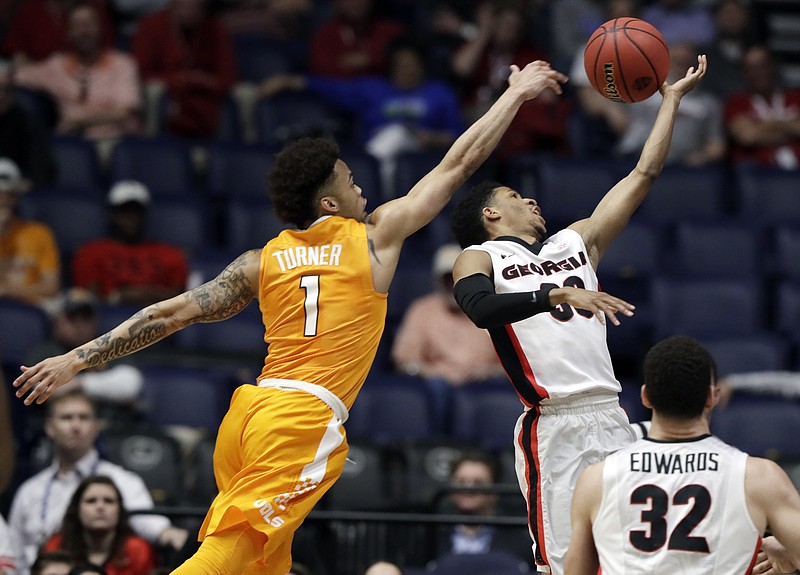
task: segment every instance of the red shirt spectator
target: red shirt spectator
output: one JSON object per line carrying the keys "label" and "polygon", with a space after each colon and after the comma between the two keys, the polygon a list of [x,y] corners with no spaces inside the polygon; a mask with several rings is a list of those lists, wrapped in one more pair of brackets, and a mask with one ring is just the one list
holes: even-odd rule
{"label": "red shirt spectator", "polygon": [[229,35],[222,23],[208,14],[200,0],[172,0],[169,8],[151,14],[140,21],[132,43],[132,52],[138,63],[141,76],[144,82],[164,82],[172,104],[168,121],[170,130],[179,135],[198,138],[212,136],[217,126],[220,102],[237,80],[233,46]]}
{"label": "red shirt spectator", "polygon": [[[129,536],[124,540],[122,552],[126,558],[125,562],[109,561],[103,565],[106,575],[146,575],[152,572],[157,565],[155,553],[148,542],[137,536]],[[43,551],[47,552],[59,550],[63,538],[61,534],[55,534],[44,544]]]}
{"label": "red shirt spectator", "polygon": [[782,88],[778,85],[776,66],[770,53],[763,45],[749,48],[742,59],[743,71],[747,90],[729,96],[725,106],[725,123],[731,139],[731,160],[735,163],[750,161],[762,165],[771,165],[789,169],[800,169],[800,90]]}
{"label": "red shirt spectator", "polygon": [[335,0],[336,13],[333,18],[318,29],[312,38],[309,57],[309,67],[312,74],[341,78],[351,78],[370,75],[375,76],[384,76],[387,71],[387,50],[392,41],[406,32],[405,27],[401,24],[392,20],[372,17],[373,4],[371,0]]}
{"label": "red shirt spectator", "polygon": [[76,286],[94,291],[99,298],[110,303],[127,303],[145,305],[176,295],[186,288],[188,267],[183,251],[177,247],[144,239],[143,234],[149,195],[147,190],[140,182],[122,181],[112,187],[108,198],[112,227],[111,237],[90,242],[81,247],[73,259],[73,281]]}
{"label": "red shirt spectator", "polygon": [[464,86],[464,105],[470,109],[469,116],[478,118],[495,100],[505,88],[512,64],[522,67],[535,60],[547,60],[545,55],[526,41],[525,26],[525,12],[514,4],[504,4],[495,8],[489,2],[478,10],[478,32],[474,39],[464,43],[455,53],[453,59],[453,70]]}
{"label": "red shirt spectator", "polygon": [[[67,36],[67,19],[72,7],[79,3],[73,0],[28,0],[20,3],[18,10],[7,29],[1,50],[5,55],[27,60],[40,61],[56,52],[65,51],[69,48]],[[94,6],[100,18],[102,34],[102,46],[111,47],[114,42],[114,26],[104,0],[89,0],[88,4]]]}

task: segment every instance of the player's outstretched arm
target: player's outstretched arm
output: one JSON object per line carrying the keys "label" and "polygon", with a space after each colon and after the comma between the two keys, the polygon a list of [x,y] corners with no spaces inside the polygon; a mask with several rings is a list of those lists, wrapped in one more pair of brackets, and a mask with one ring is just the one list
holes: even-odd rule
{"label": "player's outstretched arm", "polygon": [[414,186],[407,195],[382,205],[369,217],[375,228],[369,233],[378,248],[393,246],[430,222],[444,207],[458,188],[469,178],[488,157],[497,145],[523,103],[538,96],[544,89],[550,89],[559,94],[563,91],[560,85],[568,80],[566,76],[552,69],[547,62],[535,61],[527,65],[522,70],[512,65],[508,87],[487,112],[471,126],[456,140],[440,163]]}
{"label": "player's outstretched arm", "polygon": [[679,104],[683,96],[693,89],[705,75],[707,64],[706,56],[701,54],[698,58],[698,66],[689,68],[684,77],[672,84],[665,83],[659,88],[663,98],[659,111],[636,166],[631,173],[615,185],[601,200],[590,217],[569,226],[581,234],[587,247],[592,264],[596,268],[602,256],[612,241],[627,224],[630,218],[645,198],[655,180],[663,169],[670,146]]}
{"label": "player's outstretched arm", "polygon": [[572,575],[596,575],[599,568],[599,560],[593,536],[592,527],[602,496],[602,476],[603,462],[588,467],[579,476],[573,496],[571,507],[571,514],[572,534],[565,561],[565,573]]}
{"label": "player's outstretched arm", "polygon": [[156,303],[141,310],[112,330],[96,339],[62,355],[48,358],[31,367],[21,366],[22,373],[12,384],[17,388],[16,397],[25,397],[24,404],[43,403],[57,389],[71,380],[80,371],[136,352],[192,324],[219,321],[235,315],[243,309],[257,296],[260,250],[250,250],[233,261],[213,280],[173,298]]}

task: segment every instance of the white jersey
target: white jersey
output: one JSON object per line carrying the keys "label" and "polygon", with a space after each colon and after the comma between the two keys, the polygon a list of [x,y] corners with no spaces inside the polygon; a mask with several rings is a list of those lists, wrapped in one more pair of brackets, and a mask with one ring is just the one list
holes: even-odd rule
{"label": "white jersey", "polygon": [[[606,325],[587,310],[576,310],[565,303],[548,313],[542,313],[509,325],[488,330],[504,368],[522,401],[529,407],[544,399],[553,399],[595,391],[618,392],[622,389],[615,377],[606,341]],[[550,286],[570,286],[598,291],[598,280],[590,262],[582,237],[574,230],[564,229],[543,242],[530,245],[516,237],[503,237],[467,248],[487,252],[492,260],[495,289],[497,294],[535,291]]]}
{"label": "white jersey", "polygon": [[746,503],[745,482],[746,454],[714,437],[706,435],[692,440],[669,442],[643,439],[607,457],[604,464],[602,501],[592,528],[603,575],[672,575],[676,573],[738,575],[751,572],[760,543],[760,534],[752,520]]}

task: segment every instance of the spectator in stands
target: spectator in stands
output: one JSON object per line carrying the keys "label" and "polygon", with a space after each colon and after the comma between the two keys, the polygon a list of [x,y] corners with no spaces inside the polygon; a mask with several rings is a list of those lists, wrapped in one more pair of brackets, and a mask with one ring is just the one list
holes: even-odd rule
{"label": "spectator in stands", "polygon": [[145,238],[147,212],[150,202],[150,193],[144,185],[136,181],[119,181],[111,187],[108,198],[110,232],[108,237],[90,242],[80,247],[73,261],[73,280],[76,286],[92,290],[102,302],[114,304],[128,304],[145,305],[176,295],[185,289],[188,272],[186,257],[180,248],[159,242],[150,241]]}
{"label": "spectator in stands", "polygon": [[[532,562],[531,541],[526,528],[499,530],[495,526],[475,524],[462,524],[453,526],[445,526],[440,530],[437,548],[437,555],[452,554],[481,554],[493,551],[502,551],[512,554],[529,563]],[[455,488],[492,488],[499,482],[499,471],[495,460],[492,455],[484,451],[466,451],[452,463],[450,477],[450,485]],[[498,494],[490,492],[460,492],[456,490],[451,493],[450,502],[456,513],[469,516],[498,516]]]}
{"label": "spectator in stands", "polygon": [[[543,53],[533,47],[527,40],[525,11],[520,5],[510,0],[504,0],[498,3],[486,2],[481,5],[478,16],[478,31],[474,38],[462,44],[455,53],[453,59],[453,72],[464,87],[464,102],[469,120],[479,117],[496,99],[506,86],[509,66],[514,64],[523,68],[528,62],[547,59]],[[545,97],[546,91],[540,98]]]}
{"label": "spectator in stands", "polygon": [[8,297],[31,303],[40,304],[56,295],[60,287],[60,255],[51,229],[42,223],[22,219],[17,211],[20,198],[28,189],[29,183],[22,179],[19,169],[13,161],[7,158],[0,158],[0,297]]}
{"label": "spectator in stands", "polygon": [[[94,445],[99,435],[100,429],[94,405],[89,397],[78,389],[53,396],[47,406],[44,430],[53,444],[53,461],[50,466],[23,482],[16,492],[11,505],[9,523],[20,543],[27,565],[32,563],[40,546],[60,527],[71,498],[83,478],[95,475],[109,476],[119,488],[126,511],[149,509],[153,507],[153,501],[143,481],[139,476],[101,458]],[[166,517],[154,515],[137,515],[131,518],[131,524],[136,533],[150,542],[179,549],[185,544],[188,534],[186,530],[172,526]]]}
{"label": "spectator in stands", "polygon": [[41,61],[58,52],[63,52],[69,49],[68,17],[72,10],[80,4],[87,4],[94,8],[98,16],[102,47],[111,47],[114,43],[114,32],[112,19],[107,9],[105,0],[27,0],[20,4],[7,30],[2,47],[3,54],[12,57],[17,64]]}
{"label": "spectator in stands", "polygon": [[[575,130],[571,143],[572,151],[578,155],[589,156],[610,156],[622,132],[626,129],[629,119],[626,105],[612,101],[598,93],[591,85],[585,71],[584,62],[585,39],[583,44],[576,50],[569,75],[570,79],[569,85],[577,104],[574,124]],[[608,0],[603,17],[604,21],[616,18],[637,16],[639,2],[635,0]]]}
{"label": "spectator in stands", "polygon": [[642,19],[656,27],[662,34],[667,44],[678,43],[688,43],[701,46],[707,45],[712,41],[715,32],[714,21],[711,13],[706,7],[698,5],[692,0],[657,0],[642,8]]}
{"label": "spectator in stands", "polygon": [[[25,364],[34,364],[46,357],[63,354],[85,342],[102,335],[99,325],[99,302],[92,292],[83,288],[75,287],[68,290],[58,298],[52,308],[51,336],[48,340],[30,351]],[[123,408],[113,412],[118,415],[129,415],[128,411],[138,398],[143,384],[142,372],[135,366],[117,362],[111,365],[103,364],[78,375],[62,389],[81,389],[96,402]]]}
{"label": "spectator in stands", "polygon": [[55,53],[39,63],[22,66],[17,70],[17,83],[22,86],[46,91],[58,105],[60,119],[56,129],[59,133],[80,135],[95,140],[112,140],[139,130],[139,114],[141,106],[140,89],[136,64],[129,55],[103,46],[101,22],[97,9],[89,5],[80,4],[69,11],[67,33],[70,49]]}
{"label": "spectator in stands", "polygon": [[17,547],[15,538],[4,518],[0,514],[0,575],[13,575],[16,573],[17,558]]}
{"label": "spectator in stands", "polygon": [[425,63],[425,53],[420,45],[405,39],[398,39],[389,48],[389,72],[387,77],[374,77],[351,79],[336,79],[313,76],[280,75],[269,78],[262,83],[261,92],[264,97],[285,89],[309,89],[331,103],[355,116],[359,127],[359,139],[367,151],[380,161],[383,173],[384,193],[391,197],[406,191],[392,190],[394,160],[398,154],[410,151],[439,150],[443,153],[463,130],[456,94],[448,86],[440,81],[428,79]]}
{"label": "spectator in stands", "polygon": [[457,244],[446,244],[438,249],[434,257],[432,273],[437,290],[411,303],[404,316],[393,343],[392,358],[397,368],[402,372],[421,376],[427,379],[444,380],[447,384],[456,386],[501,375],[501,367],[487,332],[476,327],[460,308],[452,296],[453,280],[452,274],[453,264],[461,251]]}
{"label": "spectator in stands", "polygon": [[315,9],[314,0],[250,0],[246,1],[236,0],[218,0],[216,4],[219,8],[221,18],[232,35],[253,33],[261,34],[270,39],[280,41],[292,41],[301,39],[304,44],[308,43],[307,37],[308,28]]}
{"label": "spectator in stands", "polygon": [[81,573],[94,572],[99,565],[108,575],[149,575],[156,566],[157,560],[155,552],[148,542],[134,534],[129,522],[128,513],[122,505],[122,495],[113,480],[104,476],[89,476],[82,480],[72,495],[65,513],[59,532],[53,535],[43,546],[44,551],[62,550],[71,553],[80,564],[92,563],[95,569]]}
{"label": "spectator in stands", "polygon": [[768,166],[777,166],[784,169],[797,169],[800,165],[800,90],[784,88],[779,81],[777,66],[771,53],[764,45],[750,47],[745,53],[742,62],[746,90],[730,95],[725,104],[724,119],[731,142],[731,161],[735,164],[747,162]]}
{"label": "spectator in stands", "polygon": [[221,102],[237,80],[236,65],[232,41],[223,24],[209,13],[205,0],[171,0],[169,7],[151,14],[141,20],[133,37],[132,49],[144,82],[148,83],[148,90],[155,93],[165,88],[170,102],[167,118],[168,129],[176,135],[192,138],[204,138],[212,136],[216,132]]}
{"label": "spectator in stands", "polygon": [[[722,104],[718,99],[701,87],[685,95],[681,102],[666,163],[690,166],[701,166],[715,164],[724,161],[727,149],[722,117]],[[627,125],[620,135],[620,140],[617,146],[617,154],[633,161],[639,156],[657,115],[661,103],[658,98],[650,98],[635,105],[624,107],[628,117]],[[671,59],[667,81],[672,83],[680,79],[688,68],[697,61],[696,49],[691,44],[671,44],[669,48]]]}
{"label": "spectator in stands", "polygon": [[74,564],[74,560],[70,554],[60,551],[53,551],[51,552],[40,552],[30,570],[30,575],[68,575]]}
{"label": "spectator in stands", "polygon": [[350,78],[385,75],[388,70],[387,49],[392,41],[405,34],[405,26],[390,19],[375,17],[373,13],[373,0],[334,0],[333,5],[335,12],[333,17],[318,28],[311,38],[309,57],[309,71],[313,74],[338,78]]}
{"label": "spectator in stands", "polygon": [[53,181],[55,167],[43,120],[18,103],[15,97],[15,67],[7,60],[0,60],[0,157],[6,157],[14,161],[19,168],[23,177],[30,181],[36,187]]}
{"label": "spectator in stands", "polygon": [[742,71],[742,58],[747,48],[754,43],[755,37],[754,25],[749,6],[744,0],[719,0],[714,9],[715,35],[711,44],[703,48],[713,65],[704,79],[704,88],[723,100],[734,92],[742,91],[745,87]]}
{"label": "spectator in stands", "polygon": [[611,18],[607,18],[608,7],[611,2],[600,0],[562,0],[552,3],[550,20],[552,32],[551,49],[553,62],[564,62],[566,67],[579,49],[582,56],[586,42],[590,36],[602,23]]}

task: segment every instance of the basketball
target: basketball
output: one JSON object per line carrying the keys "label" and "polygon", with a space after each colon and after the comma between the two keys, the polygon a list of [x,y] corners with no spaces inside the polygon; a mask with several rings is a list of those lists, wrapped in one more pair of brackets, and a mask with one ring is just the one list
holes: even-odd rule
{"label": "basketball", "polygon": [[584,53],[584,64],[586,73],[591,84],[601,95],[613,101],[627,103],[640,102],[655,94],[666,79],[670,63],[670,55],[666,44],[660,32],[652,25],[640,19],[634,18],[617,18],[606,22],[593,33],[587,42]]}

